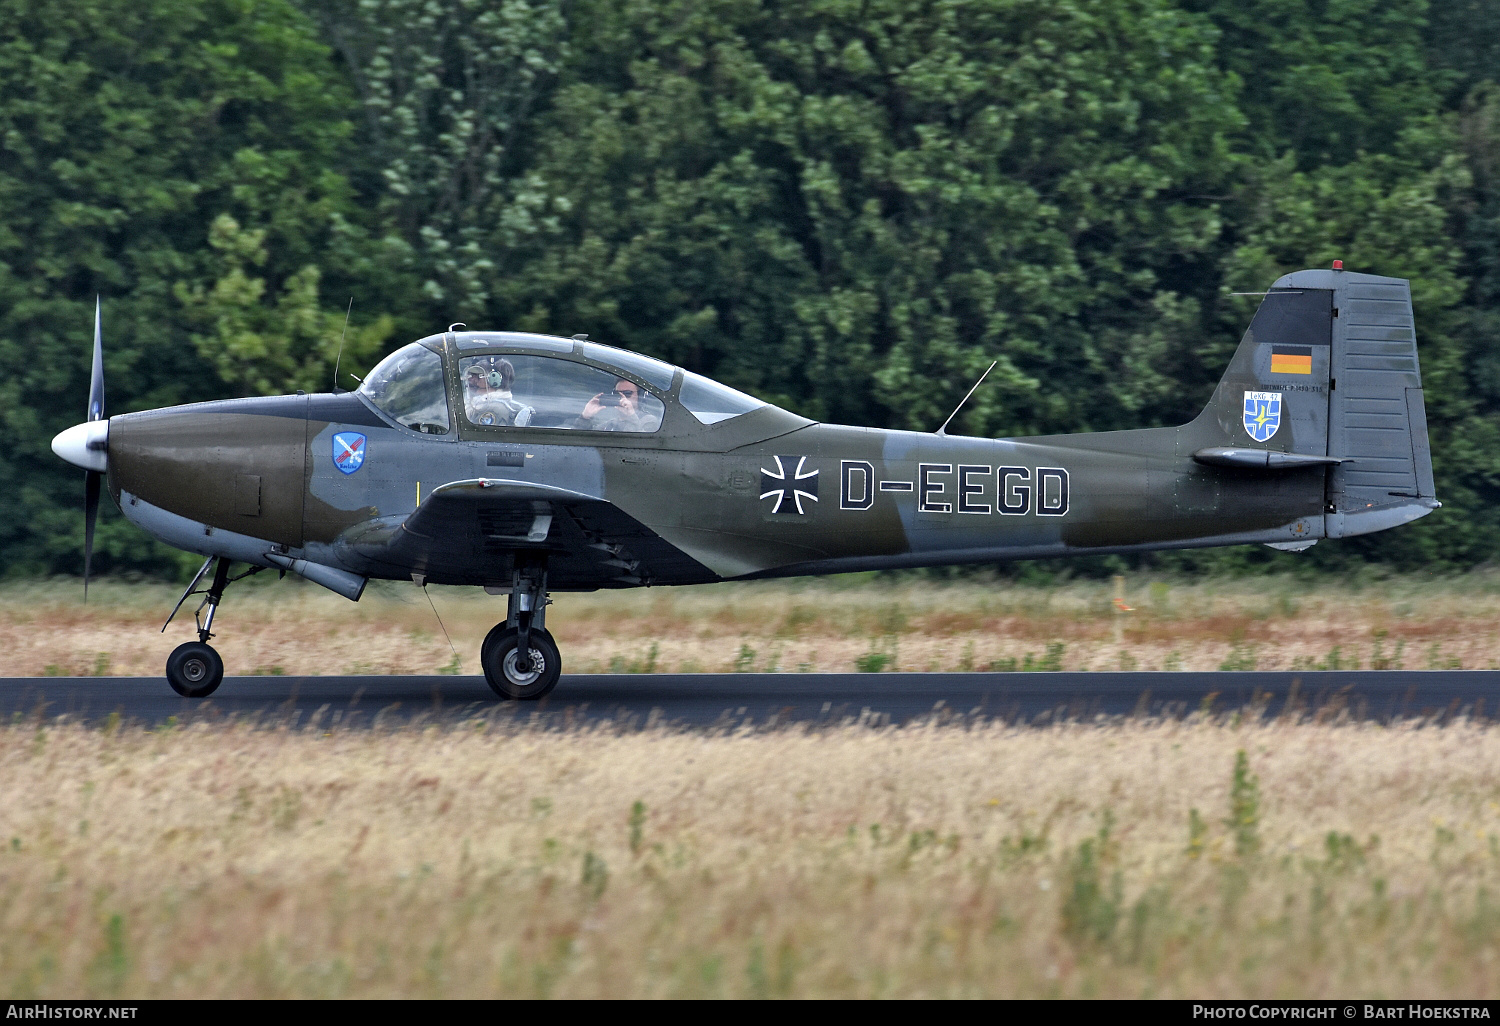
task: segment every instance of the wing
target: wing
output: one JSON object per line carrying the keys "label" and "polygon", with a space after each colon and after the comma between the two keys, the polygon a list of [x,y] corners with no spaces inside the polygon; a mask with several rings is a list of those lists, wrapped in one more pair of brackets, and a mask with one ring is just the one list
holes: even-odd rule
{"label": "wing", "polygon": [[384,576],[404,577],[417,572],[433,583],[507,585],[517,560],[546,556],[550,588],[563,590],[662,584],[699,583],[718,579],[717,575],[605,499],[548,485],[500,479],[474,479],[443,484],[425,498],[418,509],[405,518],[377,518],[348,531],[338,544],[340,559]]}

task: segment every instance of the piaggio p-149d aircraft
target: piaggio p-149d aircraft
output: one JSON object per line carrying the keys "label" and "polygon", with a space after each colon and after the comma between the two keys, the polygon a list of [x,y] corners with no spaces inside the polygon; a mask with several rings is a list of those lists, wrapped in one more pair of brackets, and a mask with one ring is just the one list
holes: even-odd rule
{"label": "piaggio p-149d aircraft", "polygon": [[88,420],[57,435],[52,449],[86,473],[86,582],[102,479],[127,519],[170,545],[208,557],[177,608],[212,571],[198,613],[198,641],[178,646],[166,664],[167,681],[182,696],[205,697],[222,681],[223,661],[207,643],[233,564],[292,572],[357,602],[370,578],[478,586],[509,597],[508,613],[482,643],[485,678],[502,698],[536,699],[558,682],[561,658],[546,625],[548,593],[1246,543],[1293,549],[1406,524],[1436,508],[1409,284],[1340,268],[1284,275],[1267,291],[1208,407],[1184,426],[1010,440],[818,424],[682,368],[576,337],[450,330],[409,344],[380,362],[356,392],[236,399],[104,417],[102,351],[97,309]]}

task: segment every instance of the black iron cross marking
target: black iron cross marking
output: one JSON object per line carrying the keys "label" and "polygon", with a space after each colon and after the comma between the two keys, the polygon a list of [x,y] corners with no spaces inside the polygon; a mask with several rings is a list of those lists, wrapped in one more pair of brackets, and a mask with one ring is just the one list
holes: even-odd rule
{"label": "black iron cross marking", "polygon": [[[781,456],[774,456],[775,470],[761,468],[761,500],[775,496],[776,502],[771,512],[775,514],[779,513],[805,515],[803,500],[818,501],[818,470],[804,471],[806,457],[798,457],[795,471],[789,475]],[[793,457],[787,456],[789,462]]]}

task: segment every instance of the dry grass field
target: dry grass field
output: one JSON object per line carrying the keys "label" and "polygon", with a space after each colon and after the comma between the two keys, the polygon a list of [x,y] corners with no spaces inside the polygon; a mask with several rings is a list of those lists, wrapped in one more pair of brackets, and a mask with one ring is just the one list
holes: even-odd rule
{"label": "dry grass field", "polygon": [[[662,728],[546,730],[509,717],[371,731],[244,723],[90,729],[18,719],[0,730],[0,993],[8,997],[148,996],[1500,996],[1500,726],[1269,721],[1233,713],[1224,718],[1021,727],[981,723],[682,732]],[[1464,578],[1307,583],[1285,578],[1213,583],[1130,581],[1120,611],[1108,581],[1035,587],[875,578],[558,597],[551,621],[570,671],[1490,667],[1500,661],[1500,579],[1476,573]],[[475,650],[504,601],[431,589],[458,657],[414,586],[382,586],[356,606],[289,580],[232,590],[217,640],[232,673],[475,673]],[[172,590],[105,582],[84,608],[70,582],[0,588],[0,675],[158,674],[167,651],[190,635],[190,614],[158,634]]]}
{"label": "dry grass field", "polygon": [[[1109,581],[1080,581],[1043,588],[976,579],[949,585],[875,576],[557,596],[548,621],[562,648],[565,672],[616,672],[1089,669],[1162,670],[1393,668],[1484,668],[1500,666],[1500,575],[1474,573],[1461,577],[1307,582],[1287,577],[1192,583],[1144,579],[1128,581],[1121,612]],[[423,593],[411,584],[372,585],[362,602],[353,605],[310,584],[264,576],[232,587],[216,624],[228,674],[477,673],[479,640],[504,613],[505,601],[470,590],[431,588],[430,596],[457,651],[457,660]],[[158,632],[177,592],[158,585],[97,584],[86,608],[76,581],[0,587],[0,676],[160,674],[168,651],[193,636],[190,604],[164,635]]]}
{"label": "dry grass field", "polygon": [[0,994],[10,997],[554,996],[559,997],[832,996],[1495,997],[1500,994],[1500,727],[1250,721],[1229,719],[1019,728],[991,725],[716,732],[541,730],[495,720],[385,732],[245,725],[91,729],[16,721],[0,732]]}

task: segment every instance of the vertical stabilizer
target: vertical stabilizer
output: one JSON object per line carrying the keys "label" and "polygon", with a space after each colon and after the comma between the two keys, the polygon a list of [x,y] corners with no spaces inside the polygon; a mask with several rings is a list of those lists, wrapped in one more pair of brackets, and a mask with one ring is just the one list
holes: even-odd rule
{"label": "vertical stabilizer", "polygon": [[1328,385],[1328,454],[1344,461],[1330,470],[1327,488],[1326,532],[1329,537],[1350,536],[1388,528],[1413,520],[1437,508],[1410,292],[1408,280],[1334,270],[1304,270],[1280,278],[1273,288],[1323,290],[1332,296],[1331,360]]}
{"label": "vertical stabilizer", "polygon": [[1331,376],[1334,296],[1332,289],[1283,287],[1282,280],[1266,293],[1212,399],[1195,425],[1197,443],[1250,448],[1320,457],[1328,455],[1329,423],[1328,389]]}
{"label": "vertical stabilizer", "polygon": [[1265,295],[1210,403],[1183,436],[1200,461],[1235,466],[1324,466],[1324,536],[1344,537],[1386,529],[1414,520],[1437,508],[1408,280],[1336,270],[1303,270],[1280,277]]}

